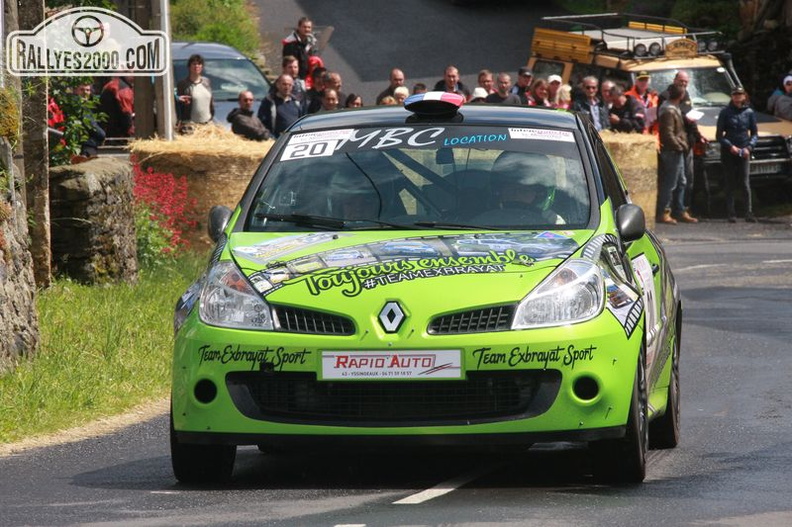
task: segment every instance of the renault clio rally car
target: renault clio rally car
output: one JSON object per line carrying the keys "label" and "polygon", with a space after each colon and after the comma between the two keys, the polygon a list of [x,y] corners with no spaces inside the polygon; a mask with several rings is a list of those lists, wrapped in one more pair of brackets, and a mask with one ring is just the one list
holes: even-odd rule
{"label": "renault clio rally car", "polygon": [[681,304],[678,289],[657,238],[646,229],[642,209],[631,203],[620,175],[592,124],[574,113],[525,107],[467,105],[455,94],[432,92],[408,98],[404,107],[381,107],[316,114],[301,119],[271,148],[234,211],[218,206],[210,212],[210,231],[218,243],[205,274],[184,293],[176,307],[171,422],[172,465],[178,480],[189,483],[211,482],[231,477],[237,445],[257,445],[263,450],[303,446],[530,445],[536,442],[588,442],[594,475],[602,481],[637,482],[644,480],[647,447],[674,448],[679,438],[679,371]]}

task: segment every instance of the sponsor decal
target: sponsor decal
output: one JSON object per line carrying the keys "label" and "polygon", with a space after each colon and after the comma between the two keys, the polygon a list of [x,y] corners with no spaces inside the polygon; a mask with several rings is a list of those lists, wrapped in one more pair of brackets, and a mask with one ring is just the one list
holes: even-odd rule
{"label": "sponsor decal", "polygon": [[555,367],[562,365],[568,367],[573,371],[578,361],[593,361],[597,347],[592,345],[582,348],[578,348],[573,344],[561,345],[552,348],[541,350],[531,349],[530,345],[514,347],[508,352],[494,350],[488,347],[478,348],[472,352],[476,365],[476,369],[481,370],[483,366],[492,365],[514,367],[529,365],[539,365],[546,370],[551,365]]}
{"label": "sponsor decal", "polygon": [[143,30],[134,22],[119,13],[107,9],[91,7],[79,7],[60,12],[42,22],[32,30],[11,31],[6,40],[6,66],[10,74],[17,76],[45,76],[49,75],[72,76],[107,75],[152,76],[164,76],[170,66],[170,43],[168,35],[161,31]]}
{"label": "sponsor decal", "polygon": [[[266,269],[251,274],[249,278],[260,293],[269,294],[281,287],[305,283],[311,293],[316,296],[330,289],[342,288],[345,296],[357,296],[364,290],[401,282],[445,276],[504,272],[507,264],[530,266],[539,260],[569,257],[578,247],[577,241],[562,234],[544,236],[540,233],[489,233],[472,235],[394,239],[333,249],[287,261],[280,260],[284,254],[305,247],[306,236],[291,237],[253,246],[235,248],[233,252],[236,256],[267,265]],[[309,243],[321,243],[331,236],[324,232],[322,239],[313,234]]]}
{"label": "sponsor decal", "polygon": [[370,150],[379,150],[400,147],[424,148],[428,147],[445,148],[463,147],[486,143],[506,142],[512,139],[527,140],[525,139],[574,143],[574,136],[572,132],[559,130],[539,129],[509,128],[507,133],[495,127],[475,134],[454,135],[459,130],[442,127],[416,128],[405,127],[365,129],[349,129],[321,132],[296,134],[290,138],[280,157],[280,161],[289,161],[330,156],[341,151]]}
{"label": "sponsor decal", "polygon": [[509,128],[509,134],[512,139],[525,139],[551,141],[564,142],[574,142],[574,135],[572,132],[568,131],[545,129],[523,128]]}
{"label": "sponsor decal", "polygon": [[356,297],[365,289],[374,289],[378,286],[423,278],[430,278],[463,274],[474,274],[503,272],[506,264],[518,262],[518,257],[512,249],[501,253],[491,252],[485,256],[472,256],[421,258],[410,260],[385,261],[376,264],[325,270],[301,276],[287,282],[290,285],[304,283],[311,295],[317,296],[327,290],[341,288],[343,296]]}
{"label": "sponsor decal", "polygon": [[334,379],[350,380],[371,379],[385,380],[390,379],[461,379],[461,350],[439,350],[419,351],[411,350],[409,351],[322,351],[322,376],[323,380]]}
{"label": "sponsor decal", "polygon": [[480,143],[505,141],[508,140],[508,135],[504,133],[500,133],[498,134],[479,134],[457,137],[445,138],[443,141],[443,146],[446,147],[463,146]]}
{"label": "sponsor decal", "polygon": [[301,250],[334,240],[347,235],[336,233],[312,233],[303,235],[293,235],[266,240],[260,243],[250,246],[235,247],[233,250],[234,255],[264,265],[269,265],[276,259]]}
{"label": "sponsor decal", "polygon": [[199,359],[199,366],[205,363],[234,364],[242,363],[248,365],[252,371],[264,365],[271,367],[275,371],[282,371],[286,365],[305,365],[311,358],[312,352],[306,349],[287,351],[284,347],[272,348],[268,347],[251,349],[237,345],[229,344],[221,347],[209,344],[198,347]]}

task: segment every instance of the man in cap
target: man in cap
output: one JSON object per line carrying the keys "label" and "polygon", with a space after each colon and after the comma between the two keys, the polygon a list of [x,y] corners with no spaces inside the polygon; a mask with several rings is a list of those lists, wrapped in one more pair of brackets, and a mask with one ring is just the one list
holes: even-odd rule
{"label": "man in cap", "polygon": [[656,92],[650,89],[650,74],[646,71],[641,71],[637,74],[635,82],[631,88],[625,92],[626,95],[631,96],[641,102],[645,110],[645,124],[644,133],[657,133],[657,127],[656,123],[658,98]]}
{"label": "man in cap", "polygon": [[558,96],[559,90],[563,82],[562,77],[556,74],[553,74],[547,77],[548,87],[548,99],[554,108],[558,108],[559,106]]}
{"label": "man in cap", "polygon": [[530,87],[533,81],[533,73],[528,67],[521,67],[518,71],[517,81],[511,89],[510,93],[517,95],[520,99],[522,104],[527,105],[528,103],[528,96],[530,93]]}
{"label": "man in cap", "polygon": [[750,169],[750,156],[757,143],[757,124],[756,115],[747,103],[747,95],[742,86],[735,86],[732,90],[730,104],[721,110],[717,120],[716,137],[721,146],[721,160],[725,185],[727,213],[729,222],[736,223],[736,215],[734,195],[735,185],[740,187],[746,211],[745,216],[745,221],[755,223],[757,220],[752,211],[750,183],[749,179]]}
{"label": "man in cap", "polygon": [[792,120],[792,74],[787,74],[782,81],[783,90],[778,89],[773,92],[769,98],[767,104],[767,110],[777,117],[787,120]]}

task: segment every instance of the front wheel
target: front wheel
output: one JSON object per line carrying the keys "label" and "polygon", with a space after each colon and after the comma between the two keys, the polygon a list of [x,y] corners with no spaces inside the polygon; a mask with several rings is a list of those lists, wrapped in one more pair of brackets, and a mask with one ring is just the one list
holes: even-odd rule
{"label": "front wheel", "polygon": [[639,357],[626,428],[626,435],[622,438],[597,441],[590,443],[594,476],[596,480],[607,483],[628,484],[640,483],[644,480],[646,473],[646,456],[648,445],[647,401],[645,368],[643,354]]}
{"label": "front wheel", "polygon": [[680,436],[680,375],[679,371],[680,349],[680,335],[678,331],[675,337],[671,368],[671,374],[668,389],[666,413],[649,424],[650,448],[655,449],[666,449],[675,448],[678,444]]}
{"label": "front wheel", "polygon": [[172,410],[171,412],[170,421],[170,442],[172,466],[175,477],[179,482],[187,484],[206,484],[223,482],[229,480],[232,473],[236,455],[236,445],[215,445],[187,444],[179,442],[174,429]]}

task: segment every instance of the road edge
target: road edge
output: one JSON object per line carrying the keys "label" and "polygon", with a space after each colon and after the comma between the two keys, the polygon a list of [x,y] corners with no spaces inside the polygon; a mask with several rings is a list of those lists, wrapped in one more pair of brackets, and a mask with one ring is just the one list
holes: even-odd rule
{"label": "road edge", "polygon": [[106,435],[167,413],[169,408],[169,397],[145,402],[124,413],[98,419],[77,427],[25,439],[17,442],[0,444],[0,458],[8,457],[39,448],[76,442],[95,437]]}

